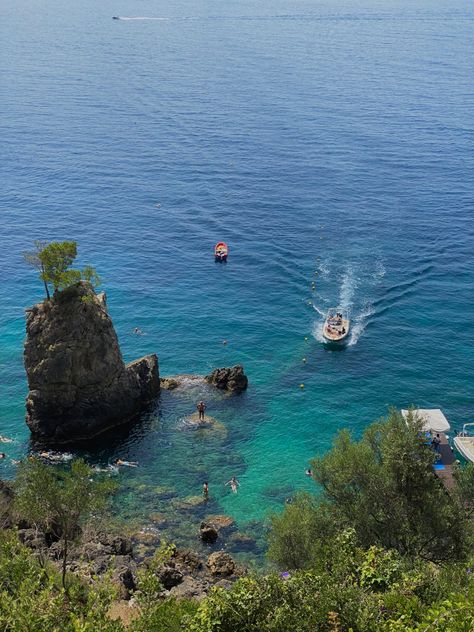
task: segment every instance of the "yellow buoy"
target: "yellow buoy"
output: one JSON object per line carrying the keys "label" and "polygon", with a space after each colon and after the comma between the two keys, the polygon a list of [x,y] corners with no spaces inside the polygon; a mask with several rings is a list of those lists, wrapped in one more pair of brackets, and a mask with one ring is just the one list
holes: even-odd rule
{"label": "yellow buoy", "polygon": [[304,384],[302,384],[304,383],[300,384],[300,389],[304,389]]}

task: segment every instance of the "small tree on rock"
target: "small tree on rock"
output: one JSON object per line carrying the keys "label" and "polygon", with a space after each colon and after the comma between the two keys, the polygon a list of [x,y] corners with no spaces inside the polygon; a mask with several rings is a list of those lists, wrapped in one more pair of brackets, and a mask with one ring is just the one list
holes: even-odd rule
{"label": "small tree on rock", "polygon": [[35,241],[35,250],[24,253],[24,259],[31,265],[40,272],[40,277],[45,285],[46,295],[49,300],[50,296],[48,284],[52,284],[55,293],[60,291],[82,280],[89,282],[93,287],[97,287],[100,283],[100,278],[94,268],[88,265],[82,271],[78,269],[72,269],[71,267],[77,255],[77,243],[74,241],[54,242],[48,243],[40,241]]}
{"label": "small tree on rock", "polygon": [[104,509],[108,498],[115,488],[115,484],[108,479],[96,480],[92,478],[92,469],[81,459],[73,460],[69,470],[55,470],[35,458],[21,463],[15,483],[15,509],[19,518],[24,519],[47,532],[51,533],[62,543],[62,579],[63,587],[67,592],[66,579],[66,569],[70,545],[80,534],[82,525],[96,512]]}

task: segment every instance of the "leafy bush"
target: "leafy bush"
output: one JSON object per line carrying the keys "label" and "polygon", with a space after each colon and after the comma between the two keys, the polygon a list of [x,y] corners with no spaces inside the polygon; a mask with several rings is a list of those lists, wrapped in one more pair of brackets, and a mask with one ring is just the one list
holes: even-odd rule
{"label": "leafy bush", "polygon": [[87,632],[125,632],[121,623],[111,621],[107,616],[107,611],[114,594],[108,587],[97,585],[92,589],[88,589],[77,582],[71,587],[69,599],[62,587],[59,574],[53,566],[41,567],[30,551],[18,542],[16,535],[11,532],[0,532],[0,629],[4,632]]}
{"label": "leafy bush", "polygon": [[282,515],[273,517],[269,556],[282,568],[290,567],[310,568],[325,547],[326,538],[348,527],[354,529],[359,543],[366,548],[374,545],[396,550],[409,558],[439,561],[464,560],[472,549],[473,537],[472,509],[474,482],[474,468],[466,468],[458,474],[459,488],[448,495],[441,482],[433,473],[434,452],[425,443],[420,435],[421,423],[414,419],[407,425],[401,416],[394,410],[387,420],[370,425],[360,441],[354,441],[346,429],[339,434],[331,451],[312,462],[313,476],[322,488],[320,499],[301,497],[292,505],[286,507]]}

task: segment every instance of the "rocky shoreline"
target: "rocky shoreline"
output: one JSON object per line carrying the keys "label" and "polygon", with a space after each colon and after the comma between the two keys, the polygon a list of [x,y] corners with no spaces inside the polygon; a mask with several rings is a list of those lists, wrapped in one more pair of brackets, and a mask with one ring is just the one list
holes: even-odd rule
{"label": "rocky shoreline", "polygon": [[[176,547],[163,542],[139,548],[139,534],[114,533],[89,527],[80,533],[80,543],[73,545],[68,552],[67,570],[74,574],[87,584],[91,584],[108,574],[113,585],[117,588],[120,600],[132,601],[137,589],[137,576],[141,570],[151,570],[163,587],[161,598],[172,597],[179,599],[203,599],[214,585],[227,587],[246,573],[246,569],[237,563],[227,552],[220,550],[211,552],[206,556],[201,556],[194,550]],[[40,559],[47,560],[60,567],[63,554],[61,543],[51,532],[44,532],[23,522],[17,523],[11,514],[13,491],[8,483],[0,481],[0,528],[16,530],[19,540]],[[214,543],[222,532],[234,527],[234,521],[228,516],[211,516],[196,530],[204,542],[211,532]]]}
{"label": "rocky shoreline", "polygon": [[[24,361],[29,390],[26,402],[26,421],[36,445],[55,447],[78,444],[140,418],[140,414],[158,398],[161,390],[173,392],[195,386],[198,390],[215,389],[225,396],[236,396],[247,390],[248,380],[241,365],[215,369],[207,376],[184,374],[160,378],[157,355],[151,354],[128,364],[124,363],[115,330],[107,309],[105,293],[97,294],[88,282],[80,282],[27,310]],[[202,599],[213,585],[229,585],[245,572],[222,547],[234,543],[237,549],[256,544],[250,536],[238,532],[233,519],[222,515],[206,515],[202,496],[180,499],[174,496],[166,501],[174,511],[189,518],[189,531],[195,526],[196,542],[200,542],[201,554],[194,550],[171,547],[172,555],[155,565],[155,554],[164,541],[166,517],[161,514],[152,514],[147,525],[113,534],[101,531],[83,533],[80,545],[74,545],[68,554],[67,569],[90,583],[108,572],[119,589],[121,599],[130,600],[136,590],[138,572],[153,565],[153,570],[163,587],[163,596]],[[63,556],[60,540],[27,524],[14,524],[8,515],[3,522],[3,528],[16,527],[20,541],[39,557],[59,564]],[[226,436],[227,430],[221,422],[207,415],[204,424],[195,412],[183,420],[184,428],[210,429],[213,436]],[[1,506],[10,504],[12,493],[9,486],[0,482]]]}

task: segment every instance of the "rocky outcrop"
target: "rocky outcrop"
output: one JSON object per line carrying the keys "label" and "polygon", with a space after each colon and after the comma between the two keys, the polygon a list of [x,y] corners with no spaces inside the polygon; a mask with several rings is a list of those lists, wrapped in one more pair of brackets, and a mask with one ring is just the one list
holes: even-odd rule
{"label": "rocky outcrop", "polygon": [[235,521],[232,517],[224,515],[211,515],[206,517],[206,522],[214,526],[219,530],[227,530],[235,527]]}
{"label": "rocky outcrop", "polygon": [[105,294],[96,295],[89,283],[81,282],[28,310],[26,326],[27,335],[24,351],[24,360],[29,388],[26,404],[26,421],[35,438],[44,442],[62,444],[85,440],[133,419],[160,391],[157,356],[153,354],[125,365],[123,361],[114,327],[107,312]]}
{"label": "rocky outcrop", "polygon": [[207,565],[209,572],[214,576],[227,577],[232,576],[236,568],[234,560],[230,555],[224,552],[215,552],[208,556]]}
{"label": "rocky outcrop", "polygon": [[200,601],[205,598],[210,587],[208,583],[188,576],[179,584],[171,589],[169,593],[169,596],[175,599],[182,599]]}
{"label": "rocky outcrop", "polygon": [[242,365],[238,365],[228,368],[220,368],[216,369],[209,375],[205,378],[207,382],[222,390],[226,391],[230,394],[239,394],[246,390],[248,383],[248,378],[244,373]]}
{"label": "rocky outcrop", "polygon": [[207,522],[203,521],[200,526],[199,534],[202,541],[206,543],[213,543],[218,539],[219,531],[217,527]]}
{"label": "rocky outcrop", "polygon": [[[157,563],[154,548],[143,560],[138,560],[131,540],[124,535],[112,534],[85,528],[80,537],[68,550],[67,570],[75,575],[87,584],[92,584],[107,574],[117,590],[120,599],[129,600],[137,589],[137,577],[142,569],[150,571],[160,582],[163,589],[160,595],[161,600],[169,596],[179,599],[202,599],[214,585],[227,588],[247,571],[238,565],[228,553],[221,551],[211,553],[205,563],[196,551],[188,549],[174,549],[169,557],[165,557],[161,563]],[[43,561],[49,560],[55,565],[61,565],[63,558],[63,543],[38,529],[30,526],[21,527],[19,523],[15,523],[19,540]]]}

